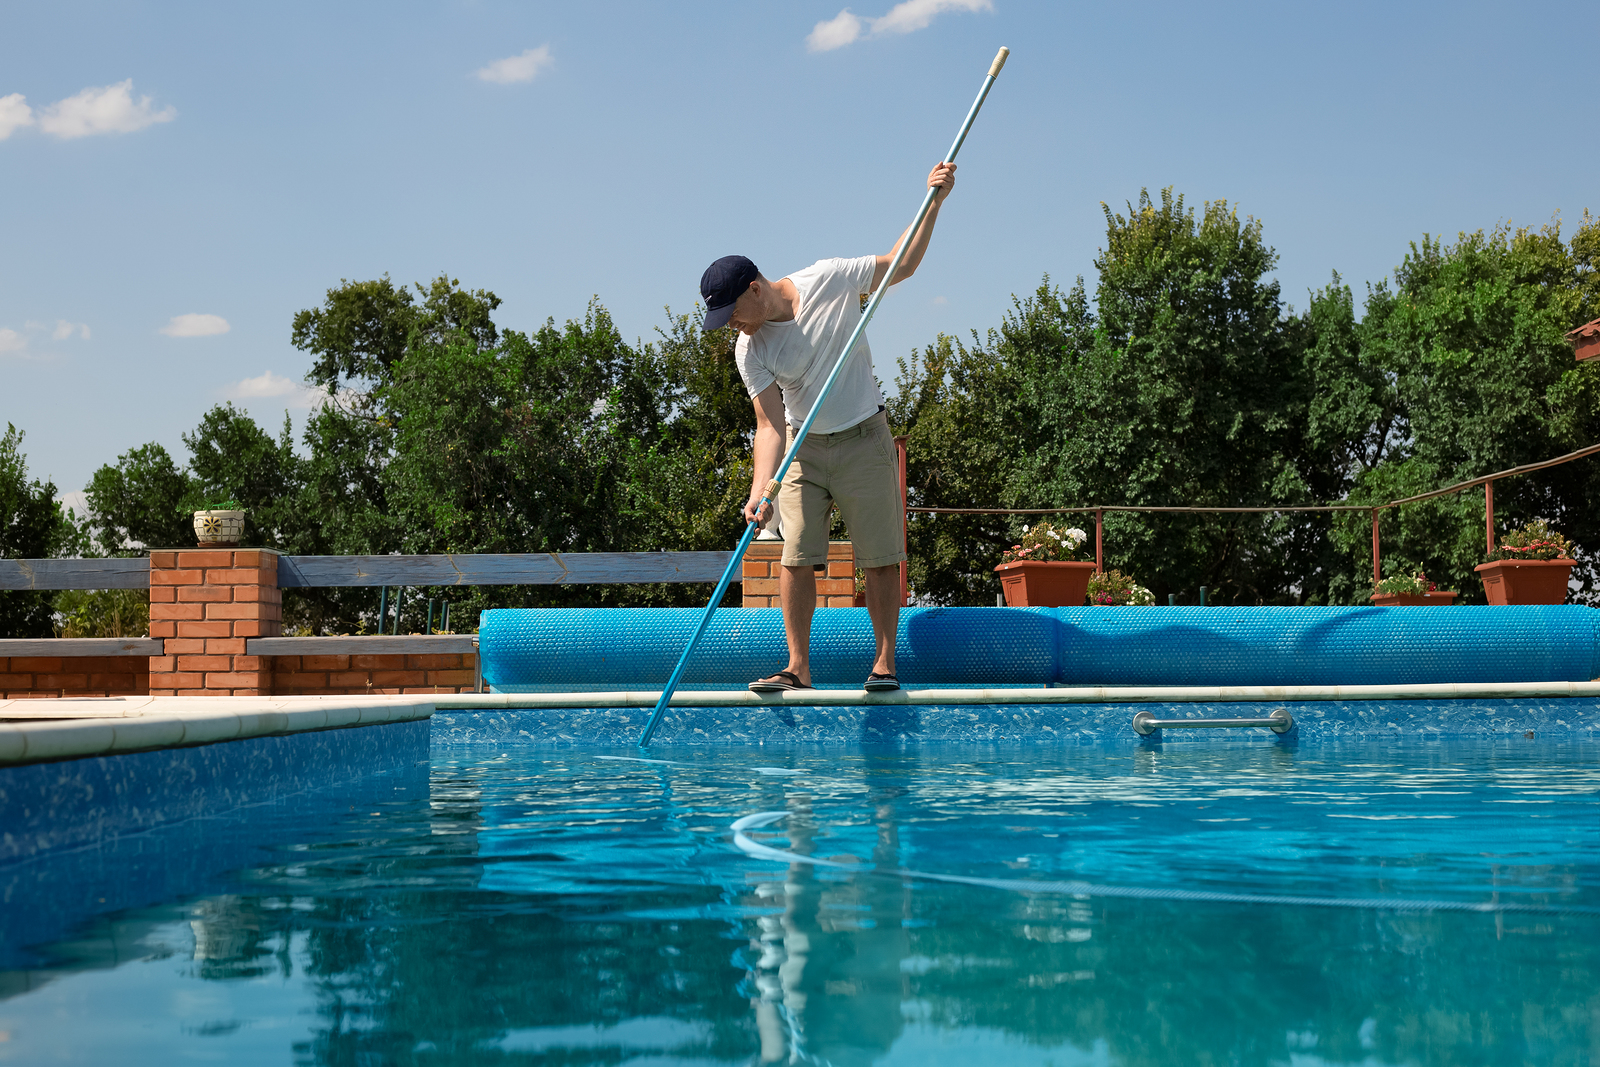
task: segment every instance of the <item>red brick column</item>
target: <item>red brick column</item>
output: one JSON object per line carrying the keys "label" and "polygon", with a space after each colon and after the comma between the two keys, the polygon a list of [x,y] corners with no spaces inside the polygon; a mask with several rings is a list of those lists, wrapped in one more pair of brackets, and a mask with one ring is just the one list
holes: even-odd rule
{"label": "red brick column", "polygon": [[220,549],[152,552],[150,559],[150,636],[164,638],[166,655],[150,658],[150,695],[267,695],[271,691],[270,664],[261,657],[245,655],[247,638],[281,635],[281,594],[277,586],[277,554],[268,550]]}
{"label": "red brick column", "polygon": [[[778,584],[783,541],[753,541],[742,562],[743,608],[780,607]],[[848,607],[853,605],[855,564],[852,541],[829,542],[827,569],[817,580],[817,607]]]}

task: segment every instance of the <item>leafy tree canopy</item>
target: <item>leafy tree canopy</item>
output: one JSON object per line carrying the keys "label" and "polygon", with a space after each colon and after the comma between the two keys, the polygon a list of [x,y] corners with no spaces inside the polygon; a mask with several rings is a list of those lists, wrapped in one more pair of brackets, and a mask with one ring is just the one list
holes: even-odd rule
{"label": "leafy tree canopy", "polygon": [[[1600,313],[1600,224],[1586,214],[1569,241],[1555,224],[1416,241],[1391,281],[1368,287],[1362,302],[1335,272],[1298,313],[1282,299],[1263,225],[1223,200],[1192,207],[1170,189],[1106,213],[1093,290],[1081,278],[1063,290],[1046,278],[982,336],[941,337],[901,361],[890,421],[909,438],[911,502],[935,507],[1290,507],[1340,501],[1381,502],[1556,454],[1600,440],[1600,365],[1574,365],[1563,332]],[[702,332],[694,318],[671,314],[649,342],[627,342],[597,300],[579,318],[522,333],[494,323],[499,297],[443,275],[409,289],[384,278],[343,283],[294,318],[290,339],[313,358],[308,380],[324,393],[296,449],[287,420],[275,437],[230,404],[211,409],[183,439],[192,456],[184,469],[156,443],[133,448],[94,474],[87,495],[99,551],[188,542],[192,510],[223,495],[247,504],[251,542],[298,554],[724,549],[735,541],[750,473],[751,406],[734,367],[732,331]],[[1155,591],[1189,603],[1203,584],[1217,603],[1364,603],[1371,590],[1370,513],[1164,513],[1107,513],[1105,562]],[[999,516],[917,516],[910,523],[913,587],[935,603],[993,603],[993,566],[1027,521]],[[1472,566],[1483,559],[1483,495],[1472,492],[1384,511],[1382,531],[1388,568],[1424,569],[1443,586],[1482,599]],[[1500,528],[1546,517],[1578,543],[1585,601],[1599,600],[1590,546],[1600,544],[1600,518],[1588,504],[1600,489],[1600,465],[1578,463],[1503,482],[1495,495]],[[489,605],[700,604],[703,586],[431,590],[452,600],[458,622]],[[353,632],[378,626],[372,590],[299,590],[285,600],[289,625],[310,632]],[[50,534],[54,489],[27,482],[12,430],[0,463],[13,528],[35,530],[32,552],[66,551],[72,532]],[[1067,520],[1093,532],[1092,514]]]}
{"label": "leafy tree canopy", "polygon": [[[23,433],[10,423],[0,441],[0,558],[50,558],[76,545],[74,526],[57,502],[54,484],[29,478],[26,457],[21,449]],[[53,610],[50,593],[44,592],[0,591],[0,637],[23,638],[53,636]]]}

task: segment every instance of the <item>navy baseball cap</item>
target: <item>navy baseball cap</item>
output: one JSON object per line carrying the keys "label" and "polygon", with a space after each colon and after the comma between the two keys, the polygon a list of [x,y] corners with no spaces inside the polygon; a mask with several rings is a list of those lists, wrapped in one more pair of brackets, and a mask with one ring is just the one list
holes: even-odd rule
{"label": "navy baseball cap", "polygon": [[721,258],[711,264],[703,274],[700,285],[700,292],[707,308],[703,329],[709,331],[724,327],[730,319],[736,301],[759,275],[757,266],[746,257],[734,255]]}

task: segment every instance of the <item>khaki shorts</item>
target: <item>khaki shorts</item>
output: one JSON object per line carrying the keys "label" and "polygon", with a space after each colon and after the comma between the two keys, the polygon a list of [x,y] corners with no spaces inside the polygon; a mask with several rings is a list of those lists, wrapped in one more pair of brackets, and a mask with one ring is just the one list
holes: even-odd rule
{"label": "khaki shorts", "polygon": [[[822,566],[827,560],[831,506],[836,503],[853,543],[856,566],[864,569],[897,564],[906,559],[895,445],[884,413],[880,411],[857,425],[831,434],[809,433],[783,479],[778,499],[785,545],[780,562],[784,567]],[[785,445],[792,444],[796,428],[788,426]]]}

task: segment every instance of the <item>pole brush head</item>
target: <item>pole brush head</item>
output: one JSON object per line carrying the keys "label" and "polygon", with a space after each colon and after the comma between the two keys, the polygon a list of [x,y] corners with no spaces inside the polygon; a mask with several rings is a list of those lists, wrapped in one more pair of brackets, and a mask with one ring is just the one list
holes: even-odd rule
{"label": "pole brush head", "polygon": [[989,71],[989,77],[996,77],[1001,71],[1009,55],[1009,47],[1002,46],[999,50],[993,62]]}

